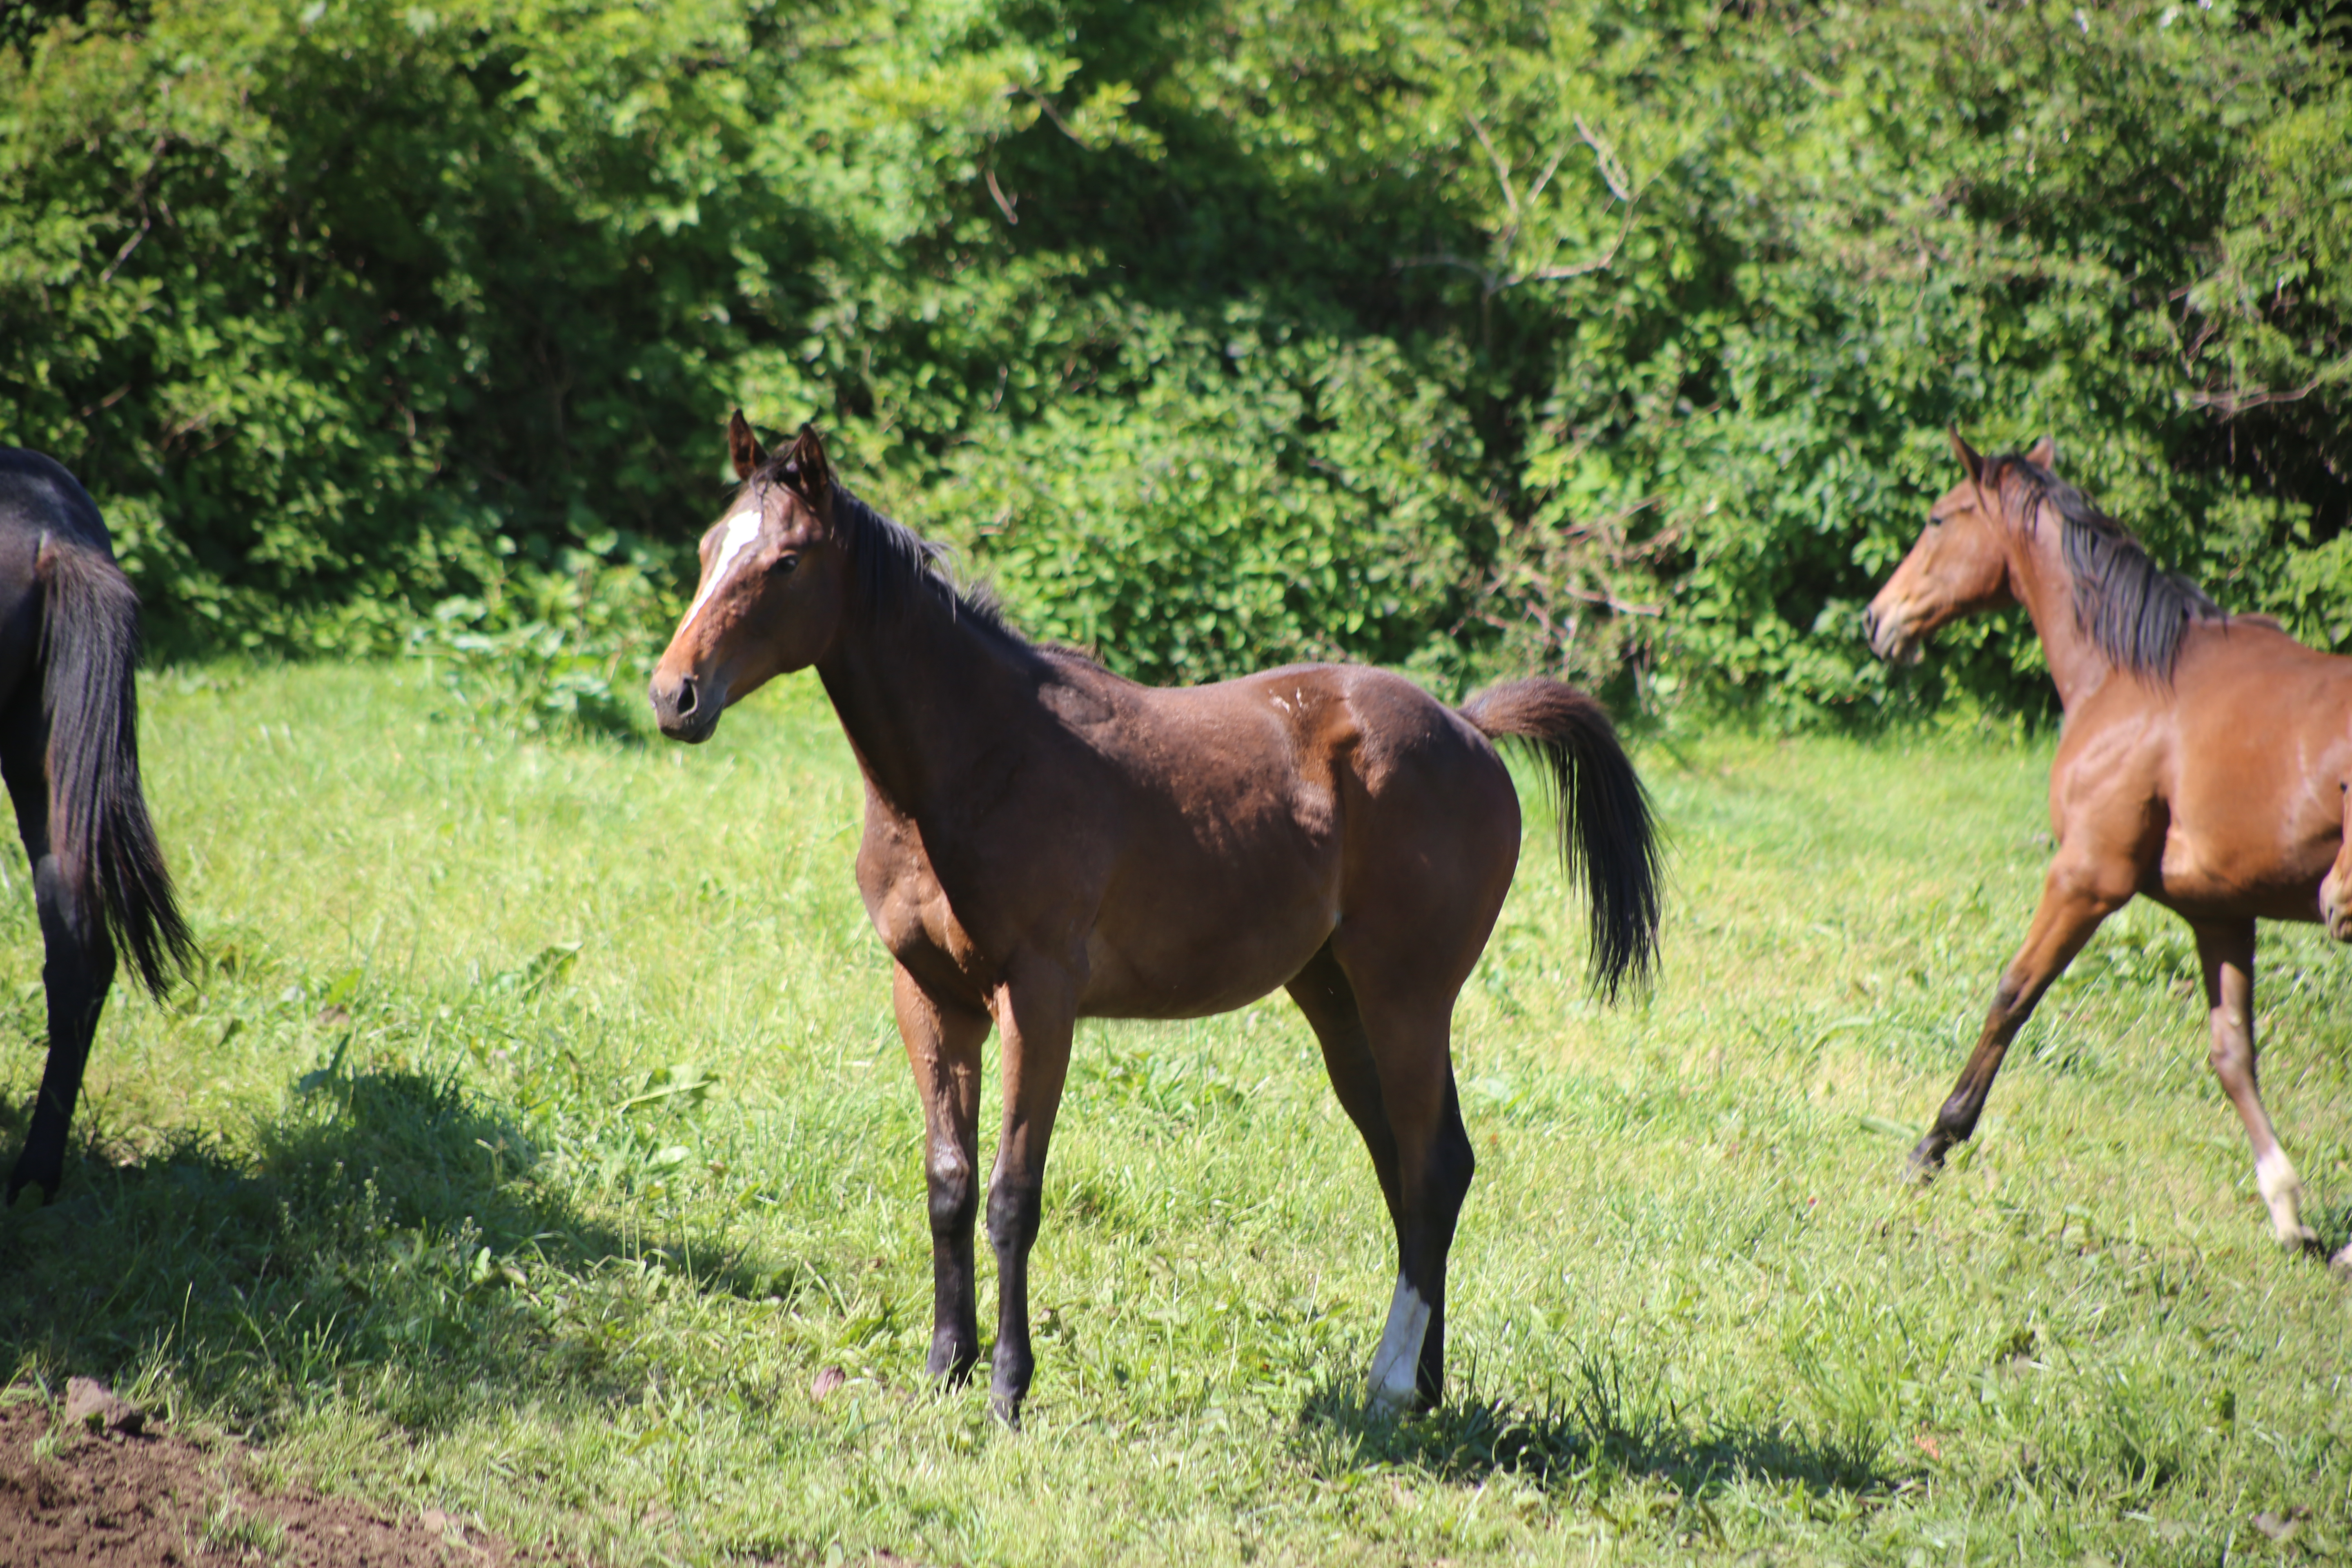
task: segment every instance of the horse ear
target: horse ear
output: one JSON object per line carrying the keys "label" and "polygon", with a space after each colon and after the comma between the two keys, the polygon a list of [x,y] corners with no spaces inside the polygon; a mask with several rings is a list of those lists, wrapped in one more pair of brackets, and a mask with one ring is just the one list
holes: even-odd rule
{"label": "horse ear", "polygon": [[730,452],[738,479],[748,480],[765,460],[765,455],[751,426],[740,408],[732,414],[728,431]]}
{"label": "horse ear", "polygon": [[1982,483],[1983,459],[1959,435],[1954,426],[1950,431],[1950,437],[1955,454],[1968,473],[1972,483]]}
{"label": "horse ear", "polygon": [[2026,454],[2027,461],[2044,469],[2054,469],[2057,453],[2053,438],[2046,435],[2038,440]]}
{"label": "horse ear", "polygon": [[821,439],[814,424],[804,424],[785,459],[786,469],[793,478],[795,489],[813,505],[822,506],[827,501],[833,483],[827,460]]}

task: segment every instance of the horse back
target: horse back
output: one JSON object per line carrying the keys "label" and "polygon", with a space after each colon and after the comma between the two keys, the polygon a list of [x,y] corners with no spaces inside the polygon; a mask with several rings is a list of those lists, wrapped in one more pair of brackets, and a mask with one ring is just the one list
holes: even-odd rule
{"label": "horse back", "polygon": [[1143,693],[1118,768],[1139,832],[1124,847],[1097,917],[1095,969],[1124,980],[1105,985],[1101,1011],[1139,1012],[1132,997],[1171,997],[1147,1009],[1159,1015],[1208,1013],[1244,1003],[1289,980],[1340,927],[1369,940],[1394,928],[1390,964],[1467,971],[1515,870],[1520,826],[1516,792],[1490,742],[1454,710],[1398,676],[1361,667],[1305,664],[1208,686]]}

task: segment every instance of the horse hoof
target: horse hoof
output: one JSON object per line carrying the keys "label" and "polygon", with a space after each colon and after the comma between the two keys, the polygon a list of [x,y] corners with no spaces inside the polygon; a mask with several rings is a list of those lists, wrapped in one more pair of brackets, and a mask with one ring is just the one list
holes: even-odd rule
{"label": "horse hoof", "polygon": [[1944,1163],[1942,1152],[1931,1148],[1924,1142],[1908,1155],[1905,1167],[1905,1180],[1913,1187],[1925,1187],[1941,1173]]}
{"label": "horse hoof", "polygon": [[2352,1245],[2348,1245],[2330,1259],[2329,1268],[2332,1274],[2339,1280],[2352,1285]]}
{"label": "horse hoof", "polygon": [[2279,1249],[2291,1253],[2319,1253],[2319,1233],[2300,1220],[2287,1220],[2284,1224],[2272,1216],[2272,1235],[2279,1245]]}
{"label": "horse hoof", "polygon": [[963,1388],[979,1358],[976,1348],[965,1348],[952,1342],[935,1342],[926,1361],[926,1374],[932,1381],[950,1390]]}

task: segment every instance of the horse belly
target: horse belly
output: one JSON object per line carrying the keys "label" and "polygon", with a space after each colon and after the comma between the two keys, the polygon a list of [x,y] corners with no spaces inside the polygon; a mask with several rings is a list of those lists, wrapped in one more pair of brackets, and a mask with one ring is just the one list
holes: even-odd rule
{"label": "horse belly", "polygon": [[2227,920],[2264,919],[2311,921],[2320,919],[2316,892],[2335,857],[2335,843],[2252,846],[2210,844],[2177,829],[2168,835],[2155,885],[2142,889],[2148,897],[2189,920]]}
{"label": "horse belly", "polygon": [[1123,953],[1113,956],[1114,944],[1098,933],[1089,951],[1091,974],[1079,1004],[1082,1016],[1110,1018],[1176,1019],[1205,1016],[1238,1009],[1276,991],[1298,973],[1329,937],[1330,922],[1296,921],[1288,922],[1253,922],[1246,929],[1193,932],[1195,940],[1181,953],[1159,952],[1155,962],[1138,963]]}
{"label": "horse belly", "polygon": [[1227,842],[1208,852],[1160,857],[1118,879],[1088,939],[1088,977],[1079,1000],[1082,1014],[1103,1017],[1175,1018],[1203,1016],[1244,1006],[1280,987],[1298,973],[1329,937],[1339,920],[1338,850],[1300,833],[1248,835],[1259,842]]}
{"label": "horse belly", "polygon": [[2278,721],[2263,726],[2270,742],[2258,755],[2231,755],[2212,735],[2184,734],[2169,790],[2170,820],[2163,847],[2158,888],[2147,890],[2189,918],[2317,920],[2317,890],[2342,842],[2342,800],[2337,786],[2352,765],[2352,739],[2339,732],[2299,733],[2292,716],[2273,716]]}

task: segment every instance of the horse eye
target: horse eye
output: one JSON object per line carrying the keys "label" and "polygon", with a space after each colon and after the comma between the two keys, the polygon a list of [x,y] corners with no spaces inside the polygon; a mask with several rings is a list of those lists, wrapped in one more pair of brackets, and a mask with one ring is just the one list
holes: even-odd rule
{"label": "horse eye", "polygon": [[772,563],[771,570],[778,575],[791,574],[796,569],[800,560],[796,552],[787,552],[782,554]]}

